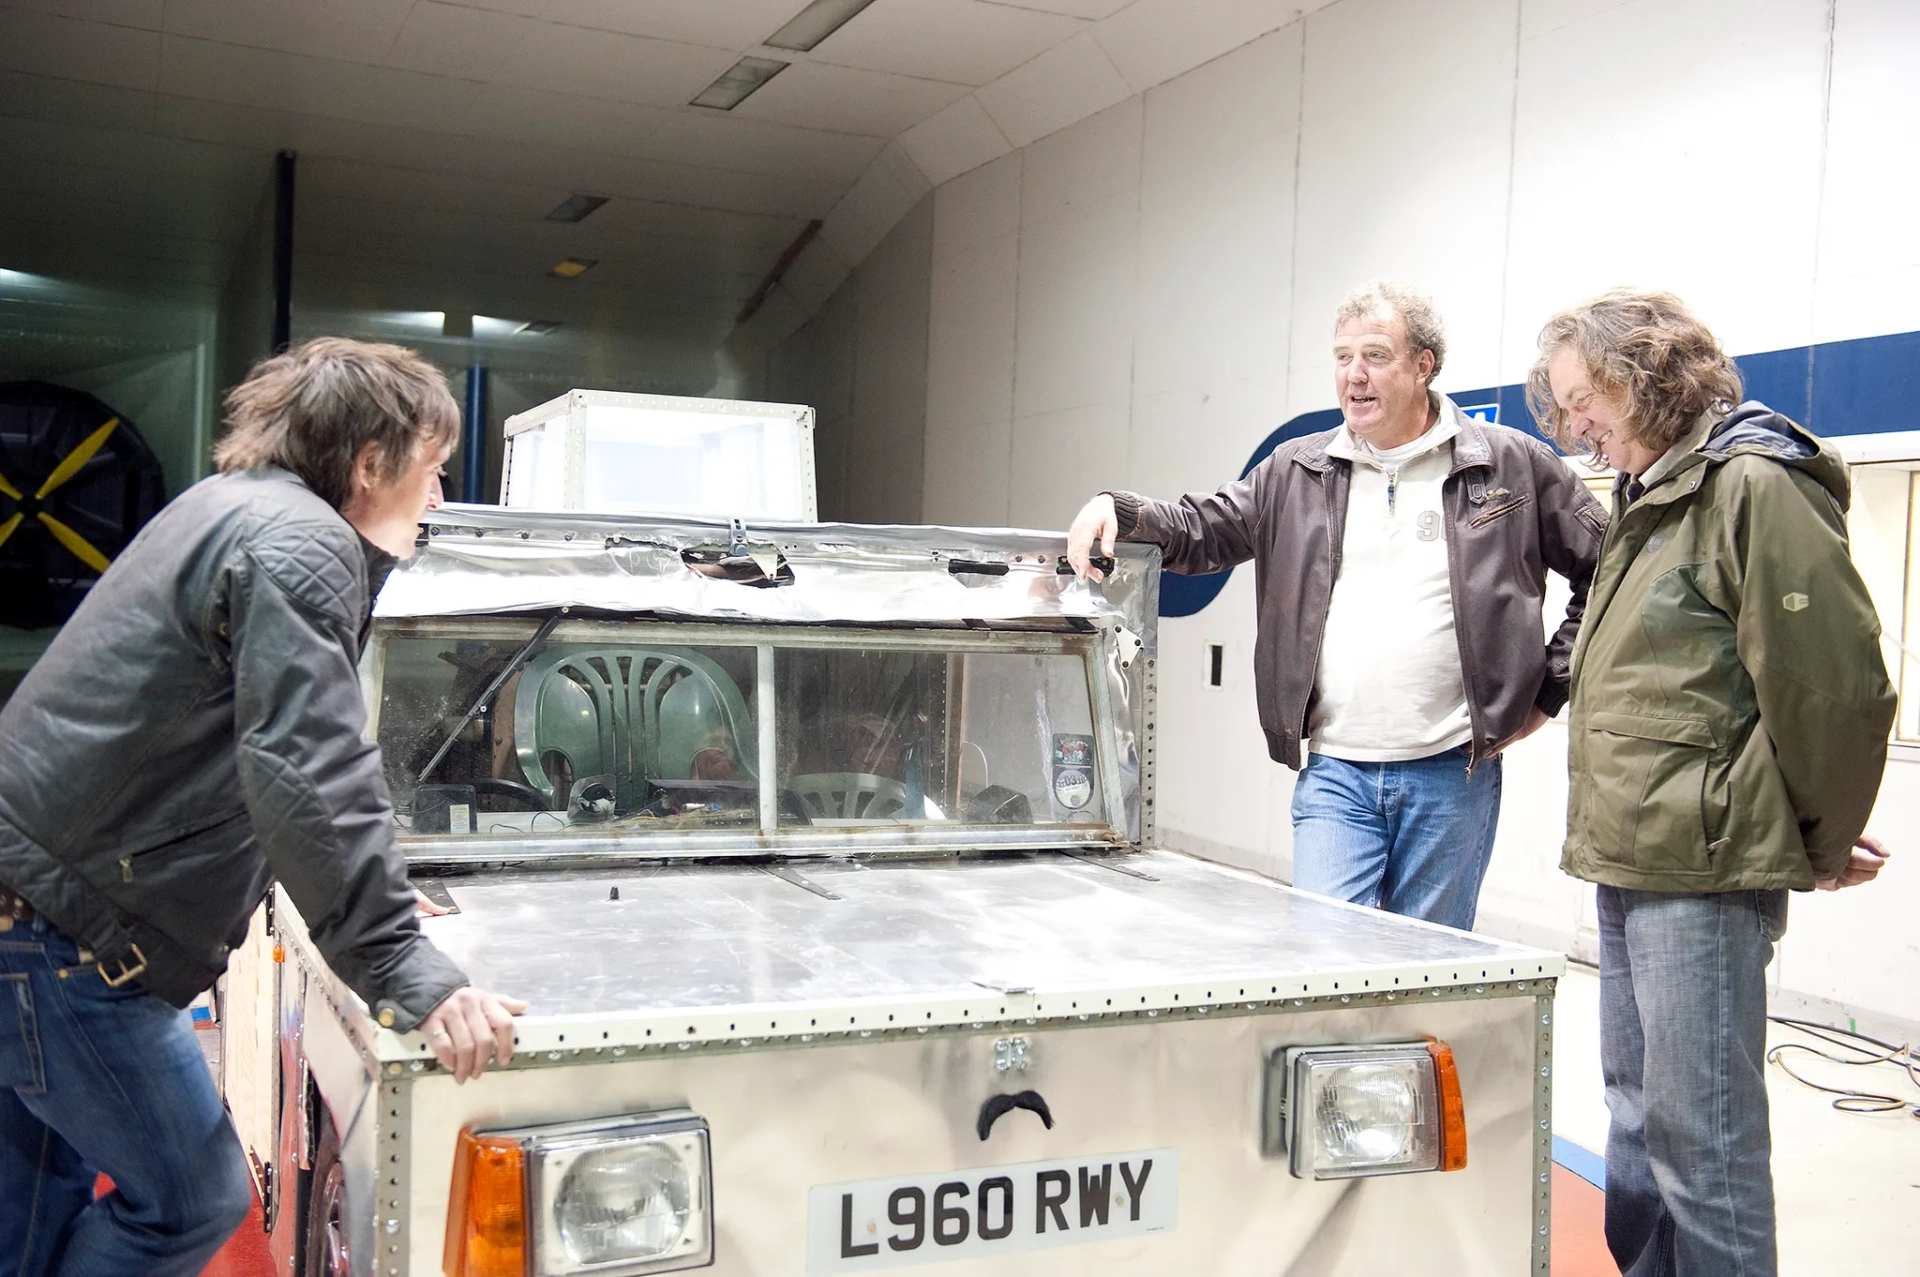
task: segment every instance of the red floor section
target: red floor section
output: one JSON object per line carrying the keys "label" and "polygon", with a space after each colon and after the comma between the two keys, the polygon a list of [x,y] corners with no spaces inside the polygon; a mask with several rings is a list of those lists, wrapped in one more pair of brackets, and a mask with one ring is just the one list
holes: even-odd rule
{"label": "red floor section", "polygon": [[1605,1244],[1603,1228],[1603,1192],[1585,1180],[1556,1164],[1552,1169],[1553,1180],[1551,1271],[1554,1277],[1619,1277],[1619,1271]]}
{"label": "red floor section", "polygon": [[260,1204],[256,1199],[245,1223],[202,1273],[202,1277],[273,1277],[273,1267],[268,1249]]}

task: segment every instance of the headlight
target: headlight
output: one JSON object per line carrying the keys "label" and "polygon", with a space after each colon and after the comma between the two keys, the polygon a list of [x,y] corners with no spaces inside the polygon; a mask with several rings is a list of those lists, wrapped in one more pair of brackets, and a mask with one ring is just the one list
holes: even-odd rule
{"label": "headlight", "polygon": [[1465,1168],[1466,1140],[1463,1104],[1451,1050],[1442,1042],[1375,1046],[1287,1047],[1268,1058],[1263,1150],[1269,1156],[1286,1155],[1293,1176],[1323,1179]]}
{"label": "headlight", "polygon": [[711,1183],[708,1130],[705,1120],[683,1109],[625,1117],[488,1133],[462,1132],[455,1162],[444,1267],[450,1277],[632,1277],[706,1266],[712,1262]]}

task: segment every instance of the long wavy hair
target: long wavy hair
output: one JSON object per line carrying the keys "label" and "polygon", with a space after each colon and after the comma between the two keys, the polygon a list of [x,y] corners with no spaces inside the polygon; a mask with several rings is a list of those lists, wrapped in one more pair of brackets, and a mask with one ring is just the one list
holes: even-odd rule
{"label": "long wavy hair", "polygon": [[1662,453],[1684,437],[1703,413],[1717,406],[1731,406],[1740,400],[1743,383],[1738,369],[1708,328],[1673,294],[1615,289],[1552,316],[1540,331],[1538,357],[1527,378],[1526,395],[1529,408],[1544,431],[1569,453],[1581,450],[1570,434],[1568,414],[1554,401],[1548,378],[1548,365],[1563,349],[1576,352],[1595,392],[1620,401],[1626,429],[1637,442]]}
{"label": "long wavy hair", "polygon": [[226,397],[228,431],[214,449],[213,460],[221,473],[275,465],[295,473],[336,510],[345,507],[352,496],[355,459],[371,443],[375,480],[392,481],[426,449],[447,446],[458,436],[462,418],[442,373],[415,352],[399,346],[361,342],[339,337],[320,337],[261,362]]}

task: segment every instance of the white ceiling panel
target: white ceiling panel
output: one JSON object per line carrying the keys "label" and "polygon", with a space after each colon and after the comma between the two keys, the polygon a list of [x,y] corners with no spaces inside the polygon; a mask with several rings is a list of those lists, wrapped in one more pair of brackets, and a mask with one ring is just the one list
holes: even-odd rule
{"label": "white ceiling panel", "polygon": [[425,151],[410,162],[411,166],[487,179],[557,187],[576,192],[601,193],[602,173],[617,160],[597,153],[507,140],[420,134],[410,145]]}
{"label": "white ceiling panel", "polygon": [[1091,33],[1084,33],[1057,46],[979,91],[976,95],[1013,146],[1020,147],[1127,98],[1132,91]]}
{"label": "white ceiling panel", "polygon": [[845,183],[813,180],[628,158],[610,163],[598,172],[596,193],[709,208],[801,218],[824,217],[847,188]]}
{"label": "white ceiling panel", "polygon": [[0,72],[0,115],[77,124],[91,127],[145,132],[152,128],[156,96],[150,92],[12,71]]}
{"label": "white ceiling panel", "polygon": [[689,110],[671,114],[658,132],[646,138],[637,151],[650,157],[688,164],[705,164],[747,171],[850,182],[856,180],[885,144],[883,138],[802,128],[776,122]]}
{"label": "white ceiling panel", "polygon": [[482,88],[460,133],[619,155],[649,154],[648,140],[676,118],[675,114],[660,108],[498,84]]}
{"label": "white ceiling panel", "polygon": [[161,35],[147,30],[11,9],[0,9],[0,68],[148,91],[156,87],[160,63]]}
{"label": "white ceiling panel", "polygon": [[536,23],[530,18],[426,0],[418,0],[384,61],[388,66],[468,79],[490,80],[517,51]]}
{"label": "white ceiling panel", "polygon": [[770,264],[804,226],[806,218],[744,213],[630,198],[615,199],[592,215],[593,222],[607,221],[610,228],[623,235],[663,238],[714,239],[749,246],[764,264]]}
{"label": "white ceiling panel", "polygon": [[886,71],[977,86],[988,83],[1087,27],[1085,20],[970,0],[878,0],[812,50],[813,60],[879,71]]}
{"label": "white ceiling panel", "polygon": [[570,193],[563,188],[515,184],[308,154],[301,155],[297,169],[297,190],[303,199],[307,194],[429,208],[529,221],[540,219]]}
{"label": "white ceiling panel", "polygon": [[404,120],[414,128],[454,130],[465,120],[481,85],[446,77],[195,39],[168,37],[164,53],[161,84],[165,92],[183,96],[376,123]]}
{"label": "white ceiling panel", "polygon": [[790,65],[734,110],[740,118],[767,119],[811,128],[891,138],[967,94],[965,85],[810,62]]}
{"label": "white ceiling panel", "polygon": [[892,148],[854,186],[836,206],[822,227],[821,236],[842,260],[855,263],[864,259],[926,192],[925,180],[897,148]]}
{"label": "white ceiling panel", "polygon": [[589,29],[540,23],[498,75],[499,81],[539,89],[663,107],[680,107],[737,60],[737,54],[724,50]]}
{"label": "white ceiling panel", "polygon": [[[257,210],[276,149],[297,151],[303,306],[323,289],[400,309],[488,297],[490,312],[565,319],[588,341],[593,324],[724,335],[735,309],[811,217],[828,223],[795,288],[817,304],[930,188],[1287,21],[1287,0],[876,0],[814,51],[779,55],[793,64],[730,114],[690,108],[687,101],[801,10],[807,0],[0,0],[0,225],[7,251],[106,281],[119,275],[150,287],[218,289]],[[612,199],[579,225],[546,222],[545,214],[571,192]],[[575,286],[544,277],[563,251],[601,259]]]}
{"label": "white ceiling panel", "polygon": [[818,312],[851,273],[848,266],[824,240],[816,236],[794,260],[780,282],[780,287],[809,315]]}
{"label": "white ceiling panel", "polygon": [[1098,26],[1094,36],[1133,90],[1143,91],[1297,20],[1303,13],[1325,7],[1333,0],[1210,0],[1202,6],[1186,0],[1138,0]]}
{"label": "white ceiling panel", "polygon": [[[114,219],[114,209],[95,210],[93,224],[82,229],[112,231],[111,236],[90,235],[80,242],[83,250],[89,240],[95,252],[114,253],[135,253],[159,259],[225,268],[230,260],[230,247],[222,242],[198,236],[171,235],[147,230],[144,224],[131,220],[118,224]],[[62,251],[66,245],[76,243],[69,218],[29,214],[25,216],[0,216],[0,241],[9,244],[8,260],[21,264],[15,268],[33,269],[27,263],[27,251]]]}
{"label": "white ceiling panel", "polygon": [[534,17],[546,21],[739,51],[755,46],[789,21],[809,0],[447,0],[465,6]]}
{"label": "white ceiling panel", "polygon": [[8,0],[8,7],[39,13],[78,18],[100,23],[157,31],[162,28],[165,0]]}
{"label": "white ceiling panel", "polygon": [[[1091,20],[1103,19],[1127,7],[1133,0],[986,0],[986,2],[1012,7]],[[1201,3],[1210,4],[1215,0],[1201,0]]]}
{"label": "white ceiling panel", "polygon": [[376,64],[390,51],[408,16],[413,0],[166,0],[165,30],[169,36],[178,35],[306,55]]}
{"label": "white ceiling panel", "polygon": [[936,186],[1009,152],[1012,146],[975,95],[969,95],[901,135],[898,142],[932,185]]}
{"label": "white ceiling panel", "polygon": [[143,175],[152,170],[152,136],[52,122],[0,117],[0,156],[6,157],[6,168],[41,163],[70,163]]}

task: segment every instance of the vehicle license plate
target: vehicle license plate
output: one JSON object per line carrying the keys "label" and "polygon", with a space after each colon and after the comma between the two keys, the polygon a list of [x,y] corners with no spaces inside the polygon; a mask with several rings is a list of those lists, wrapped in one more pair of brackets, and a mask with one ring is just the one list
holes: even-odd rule
{"label": "vehicle license plate", "polygon": [[819,1186],[810,1189],[808,1209],[808,1272],[812,1275],[855,1273],[968,1258],[977,1258],[1170,1231],[1178,1226],[1178,1153],[1173,1148]]}

